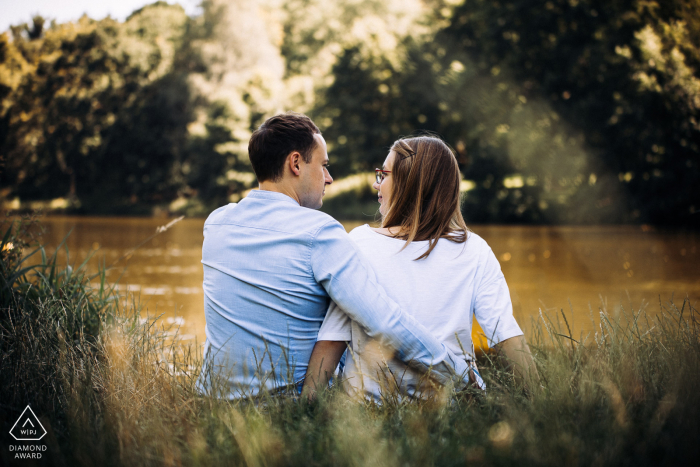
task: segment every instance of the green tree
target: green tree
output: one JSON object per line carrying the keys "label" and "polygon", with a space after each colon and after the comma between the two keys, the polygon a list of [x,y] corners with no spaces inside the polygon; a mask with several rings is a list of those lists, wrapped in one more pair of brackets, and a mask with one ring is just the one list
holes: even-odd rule
{"label": "green tree", "polygon": [[334,79],[313,113],[319,121],[333,121],[326,132],[342,174],[371,168],[382,160],[390,143],[398,136],[428,129],[444,137],[455,149],[466,179],[475,183],[466,196],[465,215],[472,221],[525,222],[644,222],[693,224],[700,201],[691,189],[698,178],[697,160],[699,85],[697,69],[698,2],[671,2],[660,6],[654,2],[573,0],[545,2],[468,0],[450,12],[448,25],[424,41],[405,36],[397,49],[404,52],[399,67],[384,55],[363,53],[359,47],[346,47],[333,68]]}
{"label": "green tree", "polygon": [[692,189],[700,176],[698,165],[698,110],[700,102],[698,74],[698,2],[668,2],[575,0],[539,2],[520,0],[491,2],[468,0],[454,11],[452,24],[442,32],[438,42],[449,44],[451,53],[469,53],[483,73],[509,70],[514,76],[518,94],[527,98],[543,96],[563,119],[584,135],[584,148],[591,154],[586,170],[608,187],[596,191],[596,200],[587,199],[585,189],[568,201],[597,207],[590,210],[580,220],[608,220],[684,224],[695,224],[698,220],[690,214],[700,206],[697,190]]}
{"label": "green tree", "polygon": [[6,132],[0,144],[7,161],[2,177],[14,194],[26,199],[42,199],[67,196],[90,212],[117,212],[130,209],[139,204],[149,204],[171,195],[178,181],[172,169],[184,140],[187,124],[192,120],[187,86],[183,75],[172,73],[172,65],[187,17],[180,6],[173,7],[161,2],[137,11],[122,24],[109,19],[97,22],[84,17],[75,24],[55,25],[41,33],[36,21],[33,29],[19,27],[13,28],[14,40],[8,48],[18,51],[28,64],[27,71],[6,101]]}

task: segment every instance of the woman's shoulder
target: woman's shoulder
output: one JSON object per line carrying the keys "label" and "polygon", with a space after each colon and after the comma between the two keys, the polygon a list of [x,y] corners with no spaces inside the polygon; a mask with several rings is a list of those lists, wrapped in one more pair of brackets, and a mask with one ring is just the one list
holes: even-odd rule
{"label": "woman's shoulder", "polygon": [[488,243],[480,236],[474,232],[468,229],[467,234],[467,244],[469,248],[473,251],[487,251],[491,249]]}
{"label": "woman's shoulder", "polygon": [[351,230],[349,234],[351,238],[356,239],[364,237],[372,233],[372,231],[371,227],[367,224],[363,224],[363,225],[357,227],[352,230]]}
{"label": "woman's shoulder", "polygon": [[467,230],[467,240],[468,242],[472,242],[479,246],[488,246],[487,242],[480,236],[473,231],[471,230]]}
{"label": "woman's shoulder", "polygon": [[[445,238],[439,240],[436,247],[441,250],[450,250],[457,248],[464,250],[465,246],[473,254],[481,254],[491,249],[487,242],[481,236],[468,229],[466,243],[456,243]],[[349,234],[350,238],[359,244],[376,243],[386,244],[385,241],[393,242],[397,240],[376,229],[374,229],[367,224],[364,224],[353,229]],[[425,242],[414,242],[416,248]]]}
{"label": "woman's shoulder", "polygon": [[444,237],[439,240],[434,251],[439,252],[450,257],[456,254],[457,261],[473,261],[475,257],[481,258],[490,250],[490,246],[482,237],[470,230],[466,231],[466,241],[461,241],[461,232],[456,232],[453,234],[455,239],[445,238]]}

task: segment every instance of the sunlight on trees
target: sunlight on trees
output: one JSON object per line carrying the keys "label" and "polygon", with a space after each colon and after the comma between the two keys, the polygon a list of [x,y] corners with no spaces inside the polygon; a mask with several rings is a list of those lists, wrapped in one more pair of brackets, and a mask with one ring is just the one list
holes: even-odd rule
{"label": "sunlight on trees", "polygon": [[[69,24],[47,24],[40,16],[0,37],[0,195],[7,207],[34,200],[67,199],[67,210],[90,213],[206,212],[241,195],[255,185],[246,153],[250,133],[268,116],[288,109],[310,114],[325,133],[335,178],[365,173],[381,163],[396,137],[432,130],[453,146],[470,191],[465,196],[465,217],[471,222],[522,222],[557,223],[638,222],[695,225],[700,202],[697,192],[700,91],[700,2],[676,0],[662,3],[637,0],[524,1],[444,0],[344,0],[330,3],[317,0],[204,0],[200,16],[187,17],[181,7],[159,2],[134,12],[125,22],[84,18]],[[341,200],[344,216],[375,200],[368,186]]]}

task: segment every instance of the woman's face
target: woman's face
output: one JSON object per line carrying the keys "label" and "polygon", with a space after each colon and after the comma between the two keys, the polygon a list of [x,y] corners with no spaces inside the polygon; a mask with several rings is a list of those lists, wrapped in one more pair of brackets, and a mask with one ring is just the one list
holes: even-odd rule
{"label": "woman's face", "polygon": [[[379,210],[382,216],[385,216],[387,212],[389,204],[393,182],[393,178],[391,173],[384,174],[384,180],[379,184],[375,181],[373,185],[374,189],[378,190],[378,200],[380,204]],[[396,154],[394,151],[390,151],[383,165],[382,170],[388,171],[392,171]]]}

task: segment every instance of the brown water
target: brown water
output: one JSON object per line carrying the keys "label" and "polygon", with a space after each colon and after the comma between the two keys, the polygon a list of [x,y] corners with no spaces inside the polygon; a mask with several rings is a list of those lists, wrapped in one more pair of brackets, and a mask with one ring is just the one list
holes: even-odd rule
{"label": "brown water", "polygon": [[[563,308],[576,336],[596,329],[599,307],[604,306],[614,313],[629,313],[643,307],[654,314],[672,298],[679,305],[687,295],[694,305],[700,297],[700,270],[697,266],[700,242],[700,233],[661,231],[644,226],[543,227],[535,226],[476,226],[471,228],[489,243],[500,261],[511,292],[516,317],[523,328],[529,328],[531,318],[538,318],[540,309],[553,316]],[[201,252],[203,219],[185,219],[149,241],[107,272],[107,282],[118,282],[118,290],[139,297],[144,305],[143,313],[152,316],[162,315],[165,324],[181,324],[180,333],[184,338],[203,343],[205,338],[203,307]],[[71,263],[82,261],[91,253],[90,269],[96,270],[100,261],[111,264],[128,253],[168,221],[162,219],[77,217],[49,217],[41,221],[47,229],[42,241],[49,247],[55,247],[72,230],[67,242]],[[361,223],[347,222],[343,225],[349,230]]]}

